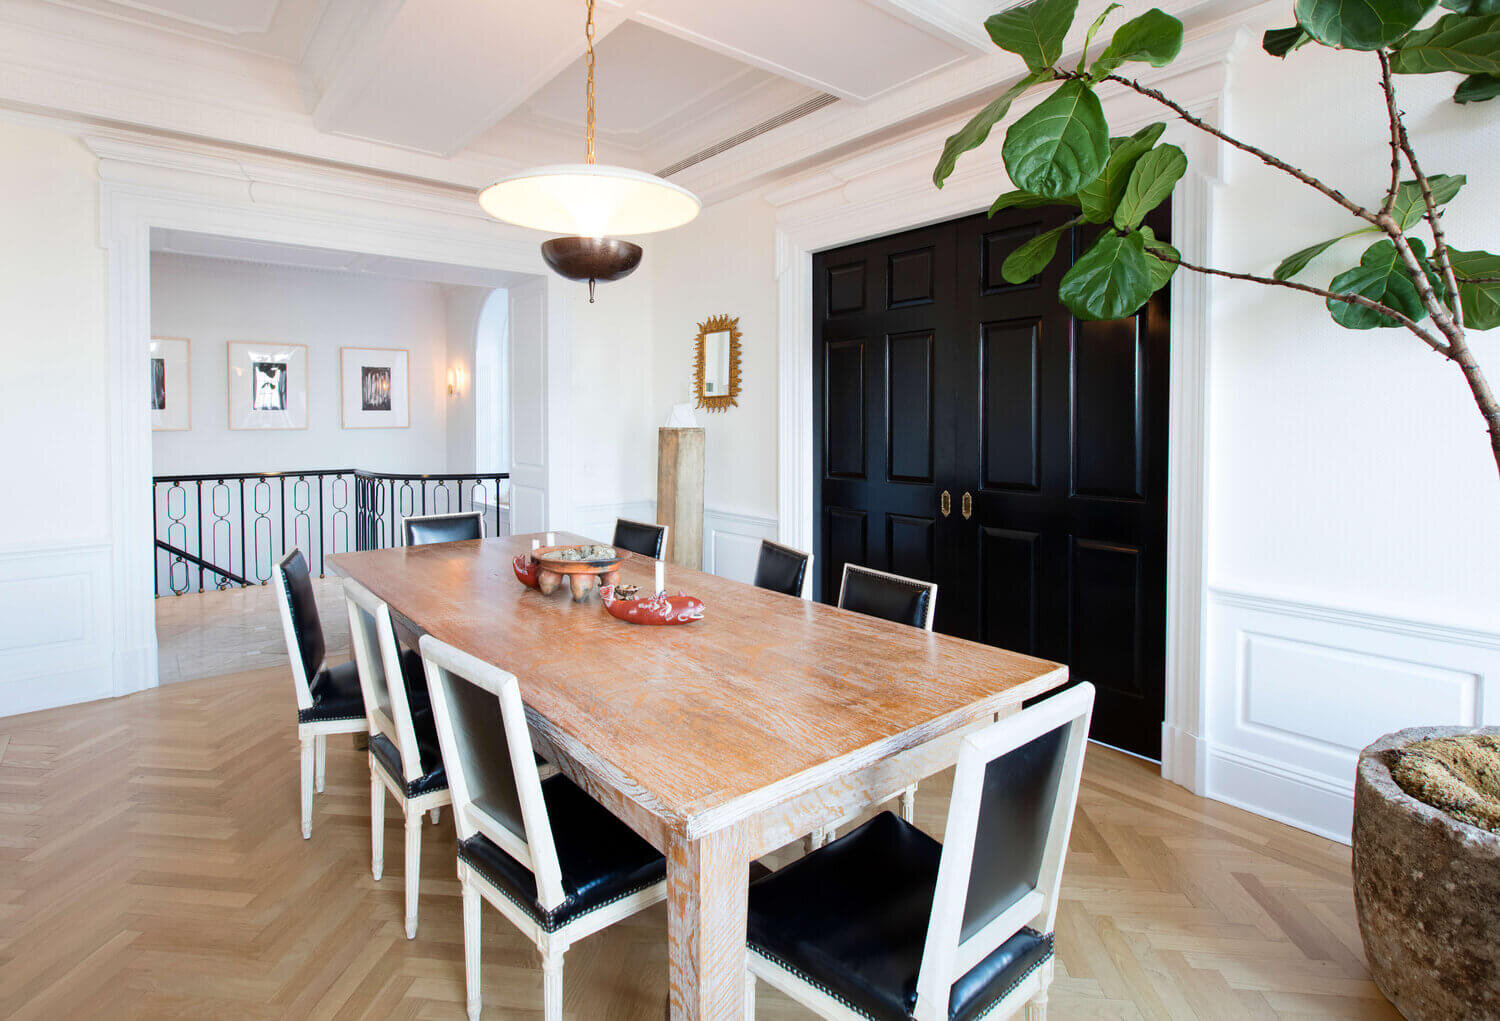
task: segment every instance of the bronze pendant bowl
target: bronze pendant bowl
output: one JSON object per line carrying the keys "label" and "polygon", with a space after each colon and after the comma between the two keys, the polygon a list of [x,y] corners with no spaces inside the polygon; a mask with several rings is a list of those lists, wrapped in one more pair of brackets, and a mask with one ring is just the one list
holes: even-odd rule
{"label": "bronze pendant bowl", "polygon": [[542,255],[549,267],[563,277],[574,280],[587,280],[589,285],[590,303],[594,302],[594,290],[596,281],[608,282],[624,278],[634,271],[642,261],[643,249],[639,245],[618,239],[571,236],[550,239],[541,245]]}

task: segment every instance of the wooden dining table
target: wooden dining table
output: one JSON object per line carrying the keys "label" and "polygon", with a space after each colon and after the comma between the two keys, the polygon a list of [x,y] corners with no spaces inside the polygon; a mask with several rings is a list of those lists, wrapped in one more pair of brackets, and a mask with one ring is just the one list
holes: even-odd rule
{"label": "wooden dining table", "polygon": [[[534,535],[336,554],[327,561],[337,573],[356,579],[388,604],[407,642],[426,633],[516,675],[537,751],[666,856],[668,879],[669,1000],[671,1018],[742,1018],[749,865],[755,859],[876,803],[953,764],[963,735],[1066,681],[1067,669],[1059,664],[761,589],[683,567],[666,567],[666,590],[698,596],[706,605],[702,620],[675,626],[641,626],[610,616],[596,594],[576,603],[563,587],[549,596],[524,586],[513,574],[512,557],[529,552]],[[630,554],[620,566],[622,581],[651,590],[654,560]],[[588,541],[558,532],[559,544]]]}

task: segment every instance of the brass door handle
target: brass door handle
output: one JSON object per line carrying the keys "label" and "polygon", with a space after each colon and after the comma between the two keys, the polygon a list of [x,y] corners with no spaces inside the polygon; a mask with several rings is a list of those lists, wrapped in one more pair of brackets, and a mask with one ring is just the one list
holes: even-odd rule
{"label": "brass door handle", "polygon": [[970,492],[965,492],[962,497],[961,508],[962,517],[967,521],[971,518],[973,506],[972,496]]}
{"label": "brass door handle", "polygon": [[952,504],[950,492],[945,490],[941,493],[940,500],[940,511],[943,517],[947,517],[951,514]]}

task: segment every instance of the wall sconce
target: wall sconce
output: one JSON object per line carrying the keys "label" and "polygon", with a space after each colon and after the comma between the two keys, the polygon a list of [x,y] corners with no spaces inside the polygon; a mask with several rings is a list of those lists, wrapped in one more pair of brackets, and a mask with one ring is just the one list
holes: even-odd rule
{"label": "wall sconce", "polygon": [[447,392],[450,397],[457,397],[462,393],[466,379],[466,373],[461,365],[448,369],[447,378]]}

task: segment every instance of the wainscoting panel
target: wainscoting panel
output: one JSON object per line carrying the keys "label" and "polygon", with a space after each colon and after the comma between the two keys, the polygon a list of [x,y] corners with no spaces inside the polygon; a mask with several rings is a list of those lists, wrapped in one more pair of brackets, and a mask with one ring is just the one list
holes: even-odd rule
{"label": "wainscoting panel", "polygon": [[110,548],[105,543],[40,547],[0,552],[0,717],[117,694],[113,685],[111,658],[111,620],[109,612]]}
{"label": "wainscoting panel", "polygon": [[1351,824],[1354,771],[1359,750],[1385,732],[1421,725],[1478,725],[1500,723],[1500,634],[1215,587],[1209,603],[1208,724],[1208,795],[1347,843]]}
{"label": "wainscoting panel", "polygon": [[749,584],[753,582],[761,539],[776,540],[778,527],[775,516],[752,515],[708,508],[705,513],[703,564],[704,571]]}

